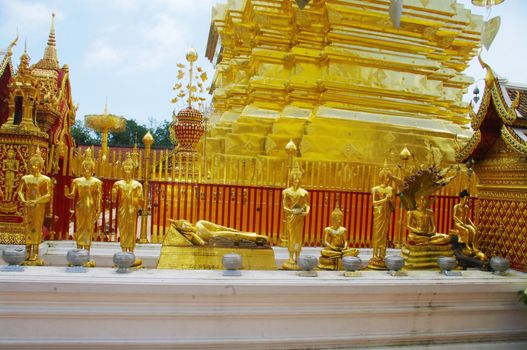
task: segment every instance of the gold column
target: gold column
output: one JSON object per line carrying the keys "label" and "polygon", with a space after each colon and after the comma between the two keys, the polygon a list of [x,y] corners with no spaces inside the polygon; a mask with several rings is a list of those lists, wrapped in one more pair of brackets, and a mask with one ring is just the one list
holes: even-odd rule
{"label": "gold column", "polygon": [[[402,235],[403,227],[403,210],[402,203],[403,202],[399,201],[398,224],[396,235],[394,238],[394,244],[395,248],[401,248],[403,243]],[[400,151],[399,157],[403,163],[403,171],[401,171],[400,178],[404,180],[405,173],[407,169],[407,164],[408,160],[413,156],[406,146]],[[398,188],[398,193],[401,193],[401,188]]]}
{"label": "gold column", "polygon": [[[151,146],[154,140],[150,132],[146,132],[148,133],[143,137],[143,142],[145,146],[145,163],[144,170],[145,168],[143,190],[144,188],[144,198],[142,212],[141,231],[140,236],[139,243],[149,243],[147,236],[148,205],[149,201],[149,196],[148,198],[149,190],[150,160]],[[153,238],[151,242],[155,242]]]}

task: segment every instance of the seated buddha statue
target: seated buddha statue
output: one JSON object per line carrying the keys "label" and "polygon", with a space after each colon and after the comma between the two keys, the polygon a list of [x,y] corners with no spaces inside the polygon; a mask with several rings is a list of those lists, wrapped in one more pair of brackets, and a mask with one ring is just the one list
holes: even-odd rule
{"label": "seated buddha statue", "polygon": [[453,228],[450,232],[451,235],[458,235],[458,242],[463,255],[483,261],[488,260],[484,253],[479,250],[475,245],[477,234],[477,229],[475,225],[472,221],[469,216],[470,209],[468,203],[470,196],[469,192],[465,189],[460,194],[460,203],[456,204],[453,209]]}
{"label": "seated buddha statue", "polygon": [[197,221],[195,225],[186,220],[172,220],[171,225],[189,241],[196,246],[203,246],[208,244],[211,240],[221,238],[237,243],[244,240],[254,242],[256,245],[261,246],[268,245],[269,243],[267,236],[259,235],[253,232],[244,232],[217,224],[204,220]]}
{"label": "seated buddha statue", "polygon": [[408,212],[407,223],[407,227],[409,232],[407,240],[410,245],[416,245],[420,246],[431,245],[445,245],[450,243],[450,239],[449,235],[436,233],[436,229],[433,211],[428,208],[428,201],[423,195],[416,200],[416,209]]}
{"label": "seated buddha statue", "polygon": [[348,248],[347,235],[347,229],[342,226],[343,222],[343,213],[337,206],[330,215],[330,225],[324,229],[324,246],[321,252],[321,256],[319,260],[319,268],[330,270],[338,270],[341,259],[345,256],[357,256],[359,252],[357,249],[352,248]]}

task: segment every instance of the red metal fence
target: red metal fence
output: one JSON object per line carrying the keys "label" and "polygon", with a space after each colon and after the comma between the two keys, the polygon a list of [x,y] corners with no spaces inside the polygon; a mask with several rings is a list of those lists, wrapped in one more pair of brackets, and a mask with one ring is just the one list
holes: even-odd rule
{"label": "red metal fence", "polygon": [[[150,209],[148,227],[148,237],[153,242],[161,242],[169,225],[169,219],[186,219],[192,222],[202,219],[243,231],[268,235],[273,244],[278,244],[283,224],[281,196],[282,188],[230,185],[151,181],[149,197]],[[344,213],[344,225],[348,230],[350,244],[355,247],[371,247],[372,221],[373,221],[371,193],[367,192],[328,190],[309,190],[311,209],[310,213],[306,218],[304,232],[304,246],[321,246],[323,228],[329,225],[329,217],[337,202]],[[55,196],[54,210],[58,219],[53,226],[54,235],[48,238],[57,240],[72,239],[70,221],[74,221],[73,213],[74,205],[72,200],[64,199],[63,192],[64,185],[71,183],[72,177],[61,176],[56,178]],[[114,180],[103,179],[103,189],[102,212],[96,231],[96,240],[118,241],[116,231],[117,223],[115,209],[118,203],[113,203],[111,199],[111,190]],[[437,232],[448,233],[452,223],[452,209],[459,199],[454,196],[437,196],[431,206],[436,218]],[[396,199],[395,211],[392,216],[389,234],[389,242],[401,241],[397,237],[406,237],[406,219],[404,210],[399,211],[399,200]]]}

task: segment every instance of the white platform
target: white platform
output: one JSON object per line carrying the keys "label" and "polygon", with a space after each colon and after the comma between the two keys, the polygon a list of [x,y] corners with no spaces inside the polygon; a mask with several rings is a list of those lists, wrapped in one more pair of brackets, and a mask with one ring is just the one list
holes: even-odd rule
{"label": "white platform", "polygon": [[527,288],[526,274],[512,271],[508,277],[495,276],[488,272],[465,271],[462,277],[445,277],[436,272],[409,272],[408,277],[393,277],[381,271],[364,271],[361,277],[345,278],[341,272],[320,272],[317,278],[300,277],[292,271],[244,271],[242,277],[223,277],[220,271],[186,271],[145,269],[122,275],[109,268],[94,268],[83,274],[64,273],[64,267],[29,267],[23,272],[0,272],[0,349],[36,348],[41,349],[73,348],[78,349],[280,349],[390,348],[401,345],[416,349],[527,349],[527,308],[518,301],[517,291]]}

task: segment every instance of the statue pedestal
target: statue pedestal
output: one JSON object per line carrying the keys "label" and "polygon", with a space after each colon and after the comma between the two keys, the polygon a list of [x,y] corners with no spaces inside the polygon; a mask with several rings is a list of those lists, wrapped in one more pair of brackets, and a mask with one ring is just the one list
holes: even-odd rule
{"label": "statue pedestal", "polygon": [[401,250],[401,252],[405,262],[404,268],[408,270],[419,269],[439,269],[437,259],[442,256],[454,257],[454,253],[450,244],[440,245],[410,245],[406,242]]}

